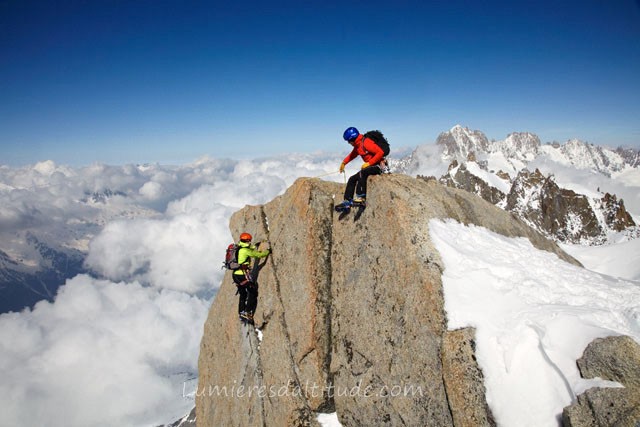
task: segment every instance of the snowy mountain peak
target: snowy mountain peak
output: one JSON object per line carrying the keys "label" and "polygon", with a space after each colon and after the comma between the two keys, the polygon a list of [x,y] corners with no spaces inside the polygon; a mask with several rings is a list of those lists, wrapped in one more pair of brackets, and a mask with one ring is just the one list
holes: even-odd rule
{"label": "snowy mountain peak", "polygon": [[460,125],[455,125],[450,131],[441,133],[438,137],[436,144],[442,147],[443,151],[443,156],[448,159],[456,159],[463,160],[467,159],[469,154],[473,152],[487,152],[489,148],[489,142],[485,134],[479,131],[474,131]]}
{"label": "snowy mountain peak", "polygon": [[577,139],[571,139],[558,148],[566,162],[580,169],[590,169],[604,174],[608,176],[612,173],[620,171],[625,168],[625,159],[618,153],[610,149],[583,142]]}
{"label": "snowy mountain peak", "polygon": [[86,196],[79,200],[84,203],[95,204],[100,203],[105,204],[114,197],[118,196],[123,197],[127,197],[126,193],[119,191],[113,191],[107,187],[105,190],[92,192],[85,189],[84,196]]}
{"label": "snowy mountain peak", "polygon": [[614,151],[623,158],[625,163],[631,167],[635,168],[640,166],[640,150],[632,148],[627,148],[619,147]]}
{"label": "snowy mountain peak", "polygon": [[[449,130],[440,134],[435,142],[441,159],[448,164],[453,160],[465,162],[473,152],[480,161],[488,159],[490,163],[492,158],[502,163],[494,169],[510,169],[510,172],[516,173],[533,161],[551,162],[584,170],[589,170],[609,177],[629,167],[634,168],[640,166],[640,151],[633,149],[613,149],[584,142],[578,139],[570,139],[564,144],[555,143],[542,145],[540,139],[536,134],[529,132],[512,132],[503,140],[489,140],[485,134],[478,130],[473,130],[458,124]],[[406,169],[410,169],[411,165],[407,165]]]}
{"label": "snowy mountain peak", "polygon": [[478,155],[493,153],[501,153],[508,159],[512,159],[522,161],[529,161],[534,159],[538,155],[541,144],[539,137],[535,134],[528,132],[514,132],[508,135],[506,139],[501,141],[489,141],[485,134],[480,131],[467,128],[460,125],[456,125],[449,131],[440,134],[436,142],[443,150],[443,156],[445,160],[451,160],[455,159],[463,161],[469,158],[470,153],[474,153]]}
{"label": "snowy mountain peak", "polygon": [[538,154],[541,143],[538,136],[529,132],[515,132],[508,135],[504,141],[499,141],[493,144],[493,151],[499,151],[508,156],[515,156],[521,159],[528,158],[532,159]]}
{"label": "snowy mountain peak", "polygon": [[[630,193],[623,190],[617,196],[608,181],[613,175],[624,176],[625,182],[633,186],[634,178],[639,173],[631,168],[640,162],[640,155],[634,150],[613,150],[584,142],[578,139],[572,139],[563,144],[541,144],[539,136],[530,132],[512,132],[503,140],[490,142],[482,132],[456,125],[450,131],[441,133],[436,142],[438,153],[430,153],[426,150],[416,150],[411,160],[414,164],[423,169],[435,163],[435,159],[426,157],[430,155],[440,161],[449,163],[448,171],[432,167],[433,172],[425,176],[434,176],[441,172],[440,182],[448,186],[462,189],[478,195],[493,204],[511,212],[548,237],[563,242],[587,245],[599,245],[637,237],[640,233],[640,228],[622,201],[622,197],[628,198]],[[560,174],[560,181],[556,182],[553,170]],[[579,176],[578,181],[571,181],[570,174]],[[606,190],[600,191],[600,183],[604,184]]]}

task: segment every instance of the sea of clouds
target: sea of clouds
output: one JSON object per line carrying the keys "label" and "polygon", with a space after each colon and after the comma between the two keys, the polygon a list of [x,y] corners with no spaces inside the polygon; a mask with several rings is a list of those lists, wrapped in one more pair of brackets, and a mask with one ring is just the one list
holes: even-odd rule
{"label": "sea of clouds", "polygon": [[233,239],[227,227],[230,214],[248,204],[262,204],[282,193],[299,177],[321,176],[330,180],[344,180],[337,170],[343,155],[318,153],[257,160],[200,159],[192,164],[177,166],[145,165],[110,166],[98,164],[75,169],[48,161],[21,168],[0,167],[0,234],[5,252],[20,252],[20,236],[27,230],[41,237],[87,250],[86,264],[93,274],[75,276],[60,288],[54,302],[41,301],[31,310],[0,315],[0,404],[3,425],[83,426],[88,425],[154,425],[171,422],[188,412],[193,404],[184,382],[196,377],[199,345],[210,302],[223,277],[222,262],[225,248]]}

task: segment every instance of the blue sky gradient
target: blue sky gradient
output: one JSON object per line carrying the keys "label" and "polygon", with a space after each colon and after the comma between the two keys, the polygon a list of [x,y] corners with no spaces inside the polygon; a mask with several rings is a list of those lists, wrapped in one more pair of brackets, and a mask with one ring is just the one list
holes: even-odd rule
{"label": "blue sky gradient", "polygon": [[59,1],[4,0],[0,4],[0,164],[21,165],[49,159],[68,164],[151,162],[182,163],[206,154],[217,157],[265,157],[288,152],[347,151],[340,138],[345,127],[380,128],[395,147],[432,143],[439,133],[457,124],[484,131],[489,138],[502,139],[512,131],[536,132],[543,142],[576,138],[605,146],[640,146],[640,4],[637,0],[487,1],[238,2],[194,2],[131,0]]}

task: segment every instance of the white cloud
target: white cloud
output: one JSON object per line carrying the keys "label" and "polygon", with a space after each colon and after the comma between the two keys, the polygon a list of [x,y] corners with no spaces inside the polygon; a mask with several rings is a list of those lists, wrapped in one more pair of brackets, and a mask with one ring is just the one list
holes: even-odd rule
{"label": "white cloud", "polygon": [[163,188],[162,184],[153,181],[149,181],[142,186],[139,191],[139,194],[145,198],[151,200],[157,200],[163,193]]}
{"label": "white cloud", "polygon": [[62,287],[54,303],[41,302],[31,311],[0,315],[0,364],[3,380],[0,384],[0,399],[2,403],[3,425],[18,425],[83,426],[88,425],[134,425],[167,422],[162,416],[172,412],[178,414],[183,411],[182,380],[170,377],[171,373],[197,370],[196,363],[202,329],[208,307],[207,302],[183,293],[144,287],[136,283],[116,283],[96,280],[88,276],[77,276]]}
{"label": "white cloud", "polygon": [[203,185],[184,198],[170,202],[163,218],[112,222],[92,241],[86,264],[101,275],[112,280],[137,280],[153,286],[195,293],[218,287],[222,277],[221,256],[232,237],[228,229],[228,220],[232,213],[247,204],[264,203],[286,189],[286,183],[280,178],[257,173],[242,174],[234,181],[222,180],[210,185]]}
{"label": "white cloud", "polygon": [[177,215],[173,217],[158,220],[140,219],[112,222],[92,241],[86,263],[99,274],[112,280],[138,280],[151,286],[194,293],[217,287],[222,276],[220,269],[222,249],[231,237],[228,228],[228,218],[232,210],[221,206],[214,206],[210,212]]}

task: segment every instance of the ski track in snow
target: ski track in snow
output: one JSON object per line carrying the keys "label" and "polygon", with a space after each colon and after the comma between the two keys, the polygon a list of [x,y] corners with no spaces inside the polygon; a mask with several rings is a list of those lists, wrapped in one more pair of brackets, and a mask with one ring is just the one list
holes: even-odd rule
{"label": "ski track in snow", "polygon": [[500,426],[558,426],[563,408],[575,400],[576,395],[593,386],[620,386],[616,383],[600,380],[585,380],[580,377],[576,364],[586,346],[595,338],[613,335],[629,335],[640,343],[640,284],[598,273],[566,263],[551,253],[534,248],[527,239],[505,237],[480,227],[462,225],[454,221],[431,220],[429,224],[431,237],[444,262],[443,285],[449,330],[470,326],[476,327],[477,357],[484,374],[488,402]]}

